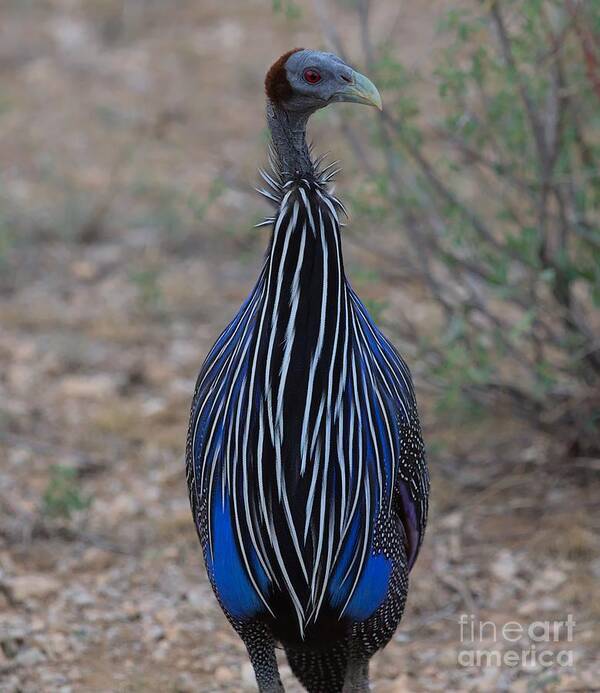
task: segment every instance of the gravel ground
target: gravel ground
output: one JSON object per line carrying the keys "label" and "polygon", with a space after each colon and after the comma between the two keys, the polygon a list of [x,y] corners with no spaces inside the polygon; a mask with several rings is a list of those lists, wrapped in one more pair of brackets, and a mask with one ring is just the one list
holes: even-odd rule
{"label": "gravel ground", "polygon": [[[265,209],[251,192],[257,164],[263,161],[261,75],[272,58],[292,45],[323,45],[309,9],[296,21],[272,12],[270,2],[232,2],[230,10],[215,2],[139,0],[48,0],[39,3],[5,0],[0,9],[0,434],[0,692],[51,691],[253,691],[254,678],[243,647],[220,613],[207,582],[189,510],[183,470],[183,450],[192,386],[204,354],[252,285],[266,240],[265,233],[248,231]],[[372,661],[374,690],[383,692],[430,691],[598,691],[600,590],[598,479],[589,469],[566,467],[552,444],[504,414],[471,428],[443,429],[424,390],[425,432],[430,445],[433,491],[432,515],[423,552],[414,571],[406,616],[393,642]],[[361,295],[388,303],[385,320],[393,325],[395,305],[418,299],[418,288],[392,286],[377,277],[377,260],[359,248],[348,232],[348,263]],[[404,10],[398,25],[400,52],[412,64],[426,64],[434,20],[447,2],[417,2]],[[553,625],[548,644],[525,632],[516,643],[485,630],[483,639],[460,641],[462,615],[497,624],[565,621],[570,613],[576,621],[572,642]],[[570,656],[549,667],[527,659],[512,665],[467,666],[471,650],[531,651],[532,645],[553,655],[565,650]],[[327,145],[345,159],[335,114],[316,125]],[[335,15],[338,29],[351,38],[356,29],[342,7]],[[392,1],[381,3],[377,21],[383,26],[397,10]],[[361,179],[351,159],[338,191]],[[283,659],[281,669],[287,691],[300,691]]]}

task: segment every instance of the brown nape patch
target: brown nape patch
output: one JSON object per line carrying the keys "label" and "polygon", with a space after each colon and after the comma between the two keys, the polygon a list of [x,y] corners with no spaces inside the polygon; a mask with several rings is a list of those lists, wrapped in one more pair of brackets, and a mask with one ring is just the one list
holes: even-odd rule
{"label": "brown nape patch", "polygon": [[292,88],[288,81],[285,69],[285,64],[290,56],[296,52],[304,49],[296,48],[285,53],[277,59],[270,68],[265,79],[265,91],[268,98],[272,101],[278,103],[286,100],[292,96]]}

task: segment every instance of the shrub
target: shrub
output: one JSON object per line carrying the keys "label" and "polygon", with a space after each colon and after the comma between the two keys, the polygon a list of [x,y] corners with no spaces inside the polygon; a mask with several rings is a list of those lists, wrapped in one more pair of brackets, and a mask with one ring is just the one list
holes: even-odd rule
{"label": "shrub", "polygon": [[70,518],[74,512],[84,510],[89,506],[91,500],[82,494],[76,469],[63,465],[53,465],[50,471],[50,477],[43,498],[43,513],[55,517]]}
{"label": "shrub", "polygon": [[[440,24],[440,45],[444,46],[433,74],[424,77],[410,73],[394,54],[392,42],[370,42],[368,26],[369,2],[358,2],[367,70],[385,91],[385,106],[374,137],[381,148],[380,160],[367,162],[377,196],[357,194],[359,214],[367,219],[372,212],[405,233],[408,255],[439,317],[424,329],[407,320],[402,333],[419,348],[428,377],[439,387],[440,401],[453,411],[468,411],[504,401],[540,428],[567,434],[568,443],[577,454],[595,440],[598,447],[600,352],[599,322],[600,290],[600,48],[592,38],[600,33],[600,4],[565,0],[505,0],[501,2],[471,3],[467,9],[453,9]],[[425,111],[419,104],[425,92],[431,102],[432,77],[438,85],[437,101]],[[346,133],[358,156],[364,157],[351,130]]]}

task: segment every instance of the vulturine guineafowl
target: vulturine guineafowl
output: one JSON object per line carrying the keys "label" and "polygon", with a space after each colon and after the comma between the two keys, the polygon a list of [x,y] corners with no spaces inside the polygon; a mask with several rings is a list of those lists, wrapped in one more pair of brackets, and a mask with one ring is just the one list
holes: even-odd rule
{"label": "vulturine guineafowl", "polygon": [[345,275],[341,245],[340,218],[345,208],[329,189],[335,167],[313,157],[305,139],[309,115],[333,102],[353,102],[382,107],[376,86],[333,54],[297,48],[278,58],[266,76],[267,118],[272,140],[270,173],[261,172],[267,188],[260,191],[274,205],[271,241],[257,283],[244,304],[213,346],[198,377],[192,406],[186,453],[186,469],[193,515],[199,535],[209,579],[223,611],[245,644],[261,691],[282,691],[274,649],[278,643],[285,649],[292,671],[309,692],[368,691],[368,666],[371,656],[390,640],[402,616],[407,594],[409,573],[419,552],[427,518],[429,481],[411,377],[405,362],[376,326]]}

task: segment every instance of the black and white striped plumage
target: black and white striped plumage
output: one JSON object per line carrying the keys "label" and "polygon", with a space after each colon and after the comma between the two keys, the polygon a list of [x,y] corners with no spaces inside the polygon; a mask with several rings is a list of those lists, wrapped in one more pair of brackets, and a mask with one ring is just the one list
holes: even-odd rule
{"label": "black and white striped plumage", "polygon": [[289,173],[275,143],[271,174],[262,173],[267,186],[262,192],[275,206],[272,238],[260,276],[247,301],[213,346],[199,376],[192,405],[186,457],[191,504],[211,584],[224,611],[247,645],[262,690],[280,690],[272,642],[282,642],[295,675],[312,691],[352,690],[348,683],[353,662],[366,670],[369,657],[389,640],[401,618],[407,591],[407,576],[421,544],[427,515],[428,479],[413,387],[407,365],[375,325],[344,274],[339,221],[344,207],[328,190],[333,166],[320,170],[318,161]]}

